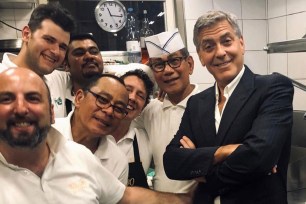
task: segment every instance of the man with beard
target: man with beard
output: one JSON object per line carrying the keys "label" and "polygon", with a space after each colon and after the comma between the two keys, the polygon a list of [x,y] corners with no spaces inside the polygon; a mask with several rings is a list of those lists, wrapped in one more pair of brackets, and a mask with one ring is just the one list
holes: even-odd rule
{"label": "man with beard", "polygon": [[87,33],[81,34],[72,35],[70,41],[66,55],[65,64],[65,70],[71,73],[71,81],[70,85],[67,90],[66,95],[66,109],[67,115],[73,108],[74,100],[74,96],[77,90],[87,85],[90,81],[92,76],[96,76],[102,74],[103,70],[103,60],[100,51],[94,38],[92,34]]}
{"label": "man with beard", "polygon": [[35,8],[31,15],[29,22],[22,30],[22,39],[23,43],[20,51],[17,55],[10,53],[6,53],[4,54],[2,63],[0,63],[0,72],[11,67],[24,67],[30,69],[43,78],[50,88],[52,101],[56,117],[63,117],[65,114],[65,106],[64,102],[65,96],[65,88],[69,83],[69,77],[66,72],[54,71],[56,68],[60,67],[65,57],[70,37],[70,32],[72,32],[74,28],[74,22],[72,17],[69,12],[58,5],[54,4],[42,4]]}
{"label": "man with beard", "polygon": [[[67,141],[63,136],[50,125],[54,120],[53,108],[48,87],[40,77],[28,68],[12,68],[0,73],[0,80],[0,174],[1,187],[0,196],[0,203],[20,203],[24,204],[41,203],[47,204],[56,203],[60,204],[67,203],[84,203],[89,204],[116,203],[123,204],[132,203],[136,204],[141,203],[160,203],[183,204],[190,203],[190,196],[160,193],[137,187],[126,187],[113,176],[109,171],[105,169],[89,150],[83,146],[71,141]],[[128,102],[128,94],[124,85],[117,81],[112,81],[112,87],[116,97],[122,96],[123,102],[122,107],[126,107]],[[100,111],[99,114],[112,114],[115,105],[111,104],[108,108]],[[88,100],[95,100],[95,96],[88,92]],[[97,91],[99,87],[92,87],[92,91]]]}
{"label": "man with beard", "polygon": [[[25,204],[36,203],[96,203],[99,198],[99,203],[116,203],[121,199],[126,187],[116,180],[95,158],[86,148],[73,142],[67,140],[57,131],[50,126],[54,120],[53,109],[48,88],[42,79],[28,68],[10,68],[0,74],[0,147],[0,178],[2,187],[0,193],[0,203],[21,203]],[[101,183],[112,183],[112,189],[105,190]]]}

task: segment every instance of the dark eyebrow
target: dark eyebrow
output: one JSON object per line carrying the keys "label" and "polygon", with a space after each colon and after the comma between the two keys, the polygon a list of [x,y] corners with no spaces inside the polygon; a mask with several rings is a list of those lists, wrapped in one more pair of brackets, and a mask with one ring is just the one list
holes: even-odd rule
{"label": "dark eyebrow", "polygon": [[4,92],[0,92],[0,96],[6,95],[11,96],[15,95],[11,92],[7,91],[2,91]]}

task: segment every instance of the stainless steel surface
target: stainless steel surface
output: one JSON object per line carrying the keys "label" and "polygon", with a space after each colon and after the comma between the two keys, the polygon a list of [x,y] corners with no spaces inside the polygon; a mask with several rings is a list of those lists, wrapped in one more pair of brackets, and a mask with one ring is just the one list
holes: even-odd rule
{"label": "stainless steel surface", "polygon": [[301,52],[306,52],[306,38],[302,38],[300,39],[287,41],[271,43],[270,43],[266,45],[268,46],[263,49],[267,51],[267,53],[284,53]]}
{"label": "stainless steel surface", "polygon": [[306,130],[305,126],[306,124],[306,120],[304,119],[304,115],[306,111],[301,111],[295,110],[293,116],[293,128],[292,133],[291,154],[288,169],[287,183],[288,185],[288,204],[295,204],[306,203]]}
{"label": "stainless steel surface", "polygon": [[6,40],[0,40],[0,52],[18,52],[20,50],[22,43],[22,39],[8,39]]}
{"label": "stainless steel surface", "polygon": [[0,3],[0,9],[30,9],[35,8],[35,7],[38,3],[38,1],[36,0],[1,0]]}

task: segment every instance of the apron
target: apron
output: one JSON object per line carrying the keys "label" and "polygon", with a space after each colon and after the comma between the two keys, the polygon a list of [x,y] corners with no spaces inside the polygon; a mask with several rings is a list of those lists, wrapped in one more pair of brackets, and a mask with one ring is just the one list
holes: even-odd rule
{"label": "apron", "polygon": [[128,186],[138,186],[146,188],[149,188],[147,181],[147,177],[144,171],[140,158],[139,152],[137,139],[136,135],[135,135],[133,143],[134,154],[135,162],[133,162],[129,163],[129,169],[128,182]]}

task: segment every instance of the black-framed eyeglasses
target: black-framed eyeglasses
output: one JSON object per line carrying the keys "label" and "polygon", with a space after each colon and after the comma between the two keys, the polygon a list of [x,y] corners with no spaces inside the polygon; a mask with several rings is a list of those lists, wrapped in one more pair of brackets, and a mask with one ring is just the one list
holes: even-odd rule
{"label": "black-framed eyeglasses", "polygon": [[150,65],[153,70],[153,71],[158,72],[160,72],[164,70],[166,66],[166,62],[171,68],[177,68],[181,66],[182,59],[183,60],[187,58],[186,56],[181,56],[183,57],[175,57],[171,58],[166,61],[160,61],[152,63]]}
{"label": "black-framed eyeglasses", "polygon": [[102,108],[100,109],[105,109],[110,107],[110,105],[113,109],[113,115],[114,117],[119,119],[123,119],[128,113],[126,109],[127,108],[117,106],[117,105],[112,104],[110,100],[105,97],[101,96],[102,95],[97,94],[90,90],[86,90],[90,93],[96,98],[96,103],[97,107]]}

